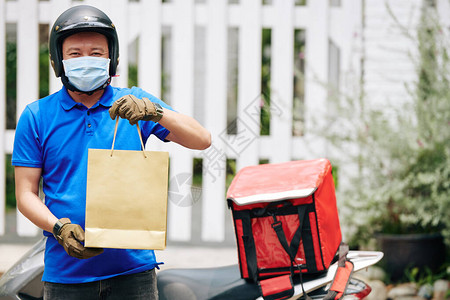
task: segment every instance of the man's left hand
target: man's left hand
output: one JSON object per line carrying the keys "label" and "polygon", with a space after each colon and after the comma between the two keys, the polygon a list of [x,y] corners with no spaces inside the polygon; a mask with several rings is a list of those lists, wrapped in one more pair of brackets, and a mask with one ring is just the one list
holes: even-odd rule
{"label": "man's left hand", "polygon": [[103,248],[96,248],[84,247],[83,243],[85,239],[85,233],[81,226],[77,224],[72,224],[69,218],[63,218],[59,220],[62,224],[57,233],[55,231],[55,237],[59,243],[63,246],[67,254],[73,257],[80,259],[87,259],[98,255],[103,253]]}

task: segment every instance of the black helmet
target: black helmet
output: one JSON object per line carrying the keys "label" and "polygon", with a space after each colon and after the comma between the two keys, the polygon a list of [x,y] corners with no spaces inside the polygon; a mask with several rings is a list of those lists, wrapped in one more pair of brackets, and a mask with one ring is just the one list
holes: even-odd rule
{"label": "black helmet", "polygon": [[52,27],[49,39],[49,44],[50,60],[56,76],[63,78],[63,83],[66,84],[67,79],[63,71],[62,58],[62,43],[65,38],[73,34],[81,32],[97,32],[106,36],[108,41],[110,60],[110,75],[113,76],[116,74],[117,66],[119,62],[119,46],[117,33],[114,25],[108,16],[100,10],[94,7],[86,5],[80,5],[68,9],[59,16]]}

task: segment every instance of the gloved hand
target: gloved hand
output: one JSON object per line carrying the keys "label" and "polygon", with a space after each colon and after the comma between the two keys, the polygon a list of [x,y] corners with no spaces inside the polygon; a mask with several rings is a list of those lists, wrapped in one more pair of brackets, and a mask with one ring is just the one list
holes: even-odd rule
{"label": "gloved hand", "polygon": [[67,253],[71,256],[81,259],[85,259],[93,257],[103,253],[103,248],[89,248],[85,247],[80,243],[83,243],[85,238],[85,233],[81,226],[77,224],[72,224],[69,218],[63,218],[58,220],[63,224],[59,231],[55,236],[58,241],[64,248]]}
{"label": "gloved hand", "polygon": [[140,120],[157,122],[162,118],[163,114],[162,109],[160,105],[152,102],[147,98],[140,99],[132,95],[127,95],[122,97],[115,101],[109,111],[111,119],[115,119],[117,115],[123,118],[128,119],[130,124],[133,125],[135,124]]}

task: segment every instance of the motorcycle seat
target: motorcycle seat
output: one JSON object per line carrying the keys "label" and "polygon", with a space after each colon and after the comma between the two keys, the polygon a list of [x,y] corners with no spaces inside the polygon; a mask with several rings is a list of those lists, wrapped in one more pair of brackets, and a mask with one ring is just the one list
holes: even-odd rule
{"label": "motorcycle seat", "polygon": [[161,271],[157,273],[157,281],[159,296],[159,300],[219,300],[224,299],[245,300],[258,298],[261,294],[257,284],[241,278],[239,267],[237,264],[228,266],[211,268],[185,269],[170,269]]}

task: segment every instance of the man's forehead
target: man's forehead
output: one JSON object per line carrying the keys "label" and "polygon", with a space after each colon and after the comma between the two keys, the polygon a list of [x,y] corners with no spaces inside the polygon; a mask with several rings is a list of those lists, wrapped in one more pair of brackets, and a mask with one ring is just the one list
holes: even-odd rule
{"label": "man's forehead", "polygon": [[81,32],[69,36],[64,39],[63,44],[63,45],[67,43],[73,44],[74,43],[82,43],[91,42],[97,44],[97,46],[108,46],[108,42],[106,37],[102,34],[95,32]]}

